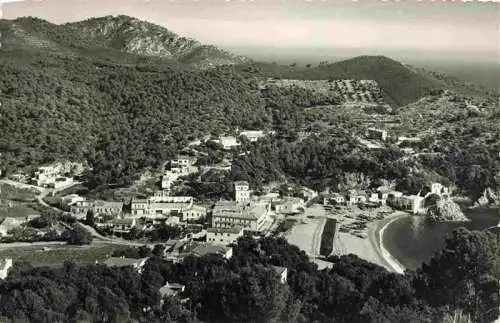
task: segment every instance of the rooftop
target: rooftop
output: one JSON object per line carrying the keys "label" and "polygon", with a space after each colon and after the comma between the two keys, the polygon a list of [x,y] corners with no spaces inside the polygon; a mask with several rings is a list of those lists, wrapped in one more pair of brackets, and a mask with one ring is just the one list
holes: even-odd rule
{"label": "rooftop", "polygon": [[231,247],[228,247],[220,245],[212,245],[208,244],[210,245],[199,245],[195,248],[192,251],[192,253],[200,257],[201,257],[208,254],[214,254],[225,255],[228,251],[232,249]]}
{"label": "rooftop", "polygon": [[190,203],[184,203],[176,202],[178,203],[162,202],[154,202],[149,204],[151,209],[183,209],[190,205]]}
{"label": "rooftop", "polygon": [[195,161],[197,158],[195,156],[185,155],[178,155],[177,158],[173,159],[174,160],[184,160]]}
{"label": "rooftop", "polygon": [[255,220],[259,218],[266,213],[266,209],[264,205],[253,203],[243,204],[238,202],[232,201],[218,201],[215,206],[213,210],[214,214],[217,213],[217,215],[222,216],[232,217],[242,219],[246,219]]}
{"label": "rooftop", "polygon": [[195,211],[206,211],[206,207],[198,205],[193,205],[190,209],[190,210]]}
{"label": "rooftop", "polygon": [[252,137],[253,136],[257,137],[261,137],[265,135],[263,130],[246,130],[241,132],[240,131],[240,135],[244,136],[248,136]]}
{"label": "rooftop", "polygon": [[108,201],[99,200],[95,202],[95,206],[97,207],[110,208],[122,208],[123,206],[123,202],[120,202]]}
{"label": "rooftop", "polygon": [[235,226],[237,227],[225,228],[209,228],[208,227],[207,232],[216,233],[230,233],[237,234],[242,232],[243,228],[241,227]]}
{"label": "rooftop", "polygon": [[110,222],[114,225],[133,225],[135,223],[135,219],[133,218],[123,218],[121,219],[115,219]]}
{"label": "rooftop", "polygon": [[222,136],[218,138],[222,141],[236,141],[236,138],[232,136]]}
{"label": "rooftop", "polygon": [[249,186],[249,183],[246,181],[237,181],[233,183],[235,184],[234,185],[244,186],[243,185]]}
{"label": "rooftop", "polygon": [[148,202],[148,200],[146,199],[139,199],[133,198],[132,200],[132,204],[145,204],[143,203],[147,204]]}
{"label": "rooftop", "polygon": [[172,296],[176,294],[180,291],[184,291],[183,290],[185,286],[177,283],[168,283],[167,281],[167,284],[163,286],[159,289],[159,292],[162,297],[167,296]]}

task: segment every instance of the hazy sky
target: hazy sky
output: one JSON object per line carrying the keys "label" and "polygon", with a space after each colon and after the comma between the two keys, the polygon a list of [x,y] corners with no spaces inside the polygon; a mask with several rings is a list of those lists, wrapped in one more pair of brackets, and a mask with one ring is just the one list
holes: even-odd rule
{"label": "hazy sky", "polygon": [[348,0],[295,0],[256,0],[252,1],[222,0],[29,0],[22,2],[7,3],[3,5],[3,18],[10,19],[22,16],[35,16],[57,23],[79,20],[95,16],[125,14],[160,24],[181,35],[226,48],[253,47],[299,48],[303,51],[313,53],[321,50],[336,49],[385,52],[406,52],[432,55],[450,53],[473,59],[498,60],[500,51],[499,38],[500,15],[498,2],[471,2],[415,0],[402,2],[397,1],[367,0],[352,1]]}

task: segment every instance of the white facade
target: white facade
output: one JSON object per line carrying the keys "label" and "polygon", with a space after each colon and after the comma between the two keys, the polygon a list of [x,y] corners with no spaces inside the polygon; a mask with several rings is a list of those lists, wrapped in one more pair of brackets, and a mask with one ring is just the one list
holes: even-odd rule
{"label": "white facade", "polygon": [[435,182],[431,184],[430,189],[432,194],[444,195],[448,195],[449,193],[449,188],[446,187],[439,183]]}
{"label": "white facade", "polygon": [[171,172],[181,174],[188,174],[196,171],[196,168],[192,166],[196,163],[196,158],[189,156],[181,156],[176,159],[171,160],[170,162]]}
{"label": "white facade", "polygon": [[216,142],[220,143],[223,147],[224,149],[228,150],[235,147],[239,146],[240,144],[237,140],[237,138],[230,136],[220,136],[218,140],[214,140],[214,142]]}
{"label": "white facade", "polygon": [[184,222],[198,220],[207,216],[207,210],[206,208],[201,206],[193,205],[191,208],[186,210],[182,212],[182,221]]}
{"label": "white facade", "polygon": [[235,227],[231,228],[209,228],[207,231],[207,242],[212,244],[216,244],[227,245],[236,242],[238,238],[243,237],[243,228],[239,227]]}
{"label": "white facade", "polygon": [[116,219],[112,221],[111,220],[111,225],[113,228],[113,232],[116,233],[126,233],[130,232],[131,229],[136,226],[137,223],[135,218],[125,218],[121,219]]}
{"label": "white facade", "polygon": [[116,216],[120,215],[122,211],[123,207],[123,202],[119,202],[99,201],[95,201],[93,211],[95,215],[104,214],[106,214]]}
{"label": "white facade", "polygon": [[414,214],[421,214],[425,213],[424,202],[424,198],[418,195],[413,195],[406,197],[406,198],[410,200],[411,204],[411,212]]}
{"label": "white facade", "polygon": [[155,195],[145,200],[132,199],[131,210],[133,216],[140,217],[161,217],[169,215],[173,212],[182,213],[193,208],[193,197],[187,196],[170,196],[168,191],[157,191]]}
{"label": "white facade", "polygon": [[79,200],[71,205],[71,211],[77,218],[81,218],[85,217],[88,211],[92,211],[96,216],[104,214],[118,216],[122,213],[123,206],[123,202],[115,202],[98,200],[98,201],[83,200]]}
{"label": "white facade", "polygon": [[334,193],[330,195],[325,197],[324,200],[324,205],[332,204],[335,205],[342,205],[346,204],[346,200],[344,196],[338,193]]}
{"label": "white facade", "polygon": [[69,194],[71,195],[67,195],[62,198],[63,202],[69,205],[71,205],[77,202],[80,202],[85,201],[85,197],[80,196],[76,194]]}
{"label": "white facade", "polygon": [[285,200],[281,202],[275,204],[275,210],[277,213],[281,213],[285,214],[290,213],[298,213],[303,209],[305,208],[305,203],[303,199],[299,198],[285,198]]}
{"label": "white facade", "polygon": [[168,171],[162,176],[161,185],[162,190],[164,190],[169,191],[173,183],[174,183],[178,176],[175,174],[169,171]]}
{"label": "white facade", "polygon": [[247,138],[252,142],[254,142],[261,138],[265,136],[265,135],[264,131],[258,130],[250,130],[246,131],[242,131],[239,136],[243,136]]}
{"label": "white facade", "polygon": [[64,181],[56,179],[60,178],[64,178],[63,175],[69,173],[76,175],[83,173],[84,168],[83,164],[74,162],[57,162],[46,166],[42,166],[35,172],[35,176],[34,180],[38,186],[42,186],[53,185],[57,188],[70,184],[73,180],[70,178],[64,180]]}
{"label": "white facade", "polygon": [[248,182],[244,181],[234,182],[235,197],[235,201],[240,202],[248,201],[250,198],[250,193],[249,186]]}
{"label": "white facade", "polygon": [[87,212],[90,210],[94,211],[94,201],[84,200],[82,201],[78,201],[74,203],[71,207],[71,213],[73,213],[77,218],[81,218],[86,216]]}
{"label": "white facade", "polygon": [[171,196],[169,191],[167,190],[160,190],[162,191],[158,191],[153,195],[147,199],[151,202],[157,202],[176,203],[192,203],[193,201],[193,197],[189,196]]}
{"label": "white facade", "polygon": [[212,220],[212,228],[224,228],[241,227],[253,231],[259,231],[265,223],[268,215],[268,205],[258,204],[251,203],[247,205],[232,201],[218,201],[213,209]]}

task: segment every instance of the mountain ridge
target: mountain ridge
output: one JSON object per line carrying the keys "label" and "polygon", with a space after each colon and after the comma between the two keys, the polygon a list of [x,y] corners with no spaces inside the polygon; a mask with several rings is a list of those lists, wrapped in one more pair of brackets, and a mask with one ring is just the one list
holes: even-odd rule
{"label": "mountain ridge", "polygon": [[[183,37],[162,26],[124,15],[91,18],[80,21],[61,24],[54,24],[42,19],[31,17],[24,17],[13,20],[0,20],[0,28],[3,34],[10,36],[4,44],[8,46],[36,49],[44,49],[69,55],[79,55],[81,49],[95,49],[112,50],[129,54],[164,58],[178,61],[184,64],[199,68],[206,68],[212,66],[242,64],[250,61],[248,57],[238,56],[214,46],[204,44],[194,39]],[[7,37],[3,36],[2,44]]]}
{"label": "mountain ridge", "polygon": [[394,107],[402,107],[416,101],[425,96],[445,90],[452,90],[463,94],[472,96],[493,98],[498,95],[493,91],[482,86],[459,80],[441,73],[434,72],[421,68],[416,68],[410,65],[402,63],[382,55],[363,55],[332,63],[323,63],[313,67],[299,67],[291,65],[286,66],[272,63],[257,62],[239,68],[243,71],[264,77],[275,77],[279,78],[313,80],[328,79],[334,79],[375,80],[379,85],[387,102]]}
{"label": "mountain ridge", "polygon": [[252,76],[304,79],[351,79],[360,80],[365,79],[377,81],[387,103],[394,107],[402,107],[430,94],[449,89],[466,95],[494,97],[494,92],[486,88],[435,72],[405,64],[382,55],[372,56],[364,55],[332,63],[323,63],[313,67],[295,67],[254,61],[248,58],[236,55],[212,45],[205,45],[194,39],[183,37],[162,26],[125,15],[111,16],[89,18],[85,20],[57,25],[38,18],[26,17],[10,20],[0,20],[3,48],[8,50],[33,51],[43,51],[42,56],[47,53],[69,57],[82,57],[93,56],[97,60],[102,61],[104,57],[116,62],[131,61],[133,65],[142,60],[157,60],[158,64],[174,64],[201,69],[223,65],[234,65],[241,71],[254,71]]}

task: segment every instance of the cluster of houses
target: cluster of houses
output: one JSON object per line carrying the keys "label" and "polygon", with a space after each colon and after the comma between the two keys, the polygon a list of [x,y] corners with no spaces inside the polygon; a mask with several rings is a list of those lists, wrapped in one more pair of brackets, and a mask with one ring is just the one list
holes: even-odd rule
{"label": "cluster of houses", "polygon": [[24,183],[28,183],[35,186],[58,189],[64,187],[71,186],[74,182],[73,177],[82,174],[86,167],[81,163],[68,161],[59,161],[61,162],[56,162],[49,165],[39,167],[31,174],[18,173],[10,175],[10,179]]}
{"label": "cluster of houses", "polygon": [[143,219],[150,220],[166,221],[173,224],[186,223],[206,217],[207,213],[207,208],[199,205],[195,205],[191,196],[170,196],[168,191],[160,190],[150,197],[146,199],[137,199],[133,198],[130,203],[130,212],[124,212],[125,203],[121,202],[96,200],[78,200],[71,205],[71,212],[76,218],[81,219],[85,218],[89,212],[92,212],[96,221],[96,226],[102,228],[111,228],[114,233],[128,233],[134,228],[141,230],[145,227],[141,224]]}
{"label": "cluster of houses", "polygon": [[[389,137],[388,131],[387,130],[371,127],[366,130],[365,135],[366,138],[369,139],[381,141],[386,141]],[[418,143],[422,141],[422,138],[417,136],[410,137],[406,136],[398,136],[397,138],[396,136],[397,143],[395,144],[400,145],[405,145],[403,144],[409,145]]]}
{"label": "cluster of houses", "polygon": [[429,189],[425,194],[405,195],[402,192],[394,190],[390,190],[382,186],[377,188],[375,192],[368,192],[360,190],[350,190],[345,193],[341,193],[337,192],[325,195],[323,200],[324,206],[333,205],[342,205],[346,206],[361,205],[367,205],[378,206],[390,204],[391,202],[398,201],[398,204],[402,206],[403,209],[414,214],[422,214],[426,212],[424,201],[429,195],[434,194],[445,197],[450,196],[451,192],[449,188],[439,183],[434,182],[430,184]]}
{"label": "cluster of houses", "polygon": [[210,136],[206,136],[205,138],[191,142],[189,145],[192,146],[200,145],[203,141],[204,142],[211,140],[221,145],[224,150],[230,150],[237,147],[241,145],[239,137],[243,137],[247,138],[250,142],[254,142],[268,135],[274,134],[274,131],[252,130],[244,130],[240,131],[237,131],[238,137],[227,135],[222,135],[215,139],[210,139]]}
{"label": "cluster of houses", "polygon": [[205,218],[211,213],[211,227],[205,230],[206,242],[216,245],[227,245],[235,242],[239,238],[246,234],[262,234],[272,226],[275,215],[289,214],[302,212],[306,205],[306,200],[316,197],[317,193],[311,190],[303,190],[304,198],[294,197],[288,197],[280,198],[278,193],[272,193],[262,197],[252,196],[249,183],[245,181],[234,182],[234,200],[219,200],[212,206],[196,205],[192,196],[172,196],[168,190],[161,190],[146,199],[131,198],[130,207],[122,202],[115,202],[98,200],[94,201],[88,200],[74,196],[67,196],[68,201],[74,201],[71,205],[71,213],[77,218],[82,219],[86,217],[89,212],[93,213],[96,227],[109,229],[116,234],[127,234],[134,228],[138,230],[145,230],[147,226],[145,223],[157,223],[162,222],[172,225],[182,225]]}
{"label": "cluster of houses", "polygon": [[195,165],[196,161],[197,161],[196,157],[184,155],[178,157],[170,161],[170,169],[164,172],[164,174],[161,179],[161,186],[162,190],[170,190],[173,184],[179,177],[188,175],[194,173],[195,173],[199,170]]}

